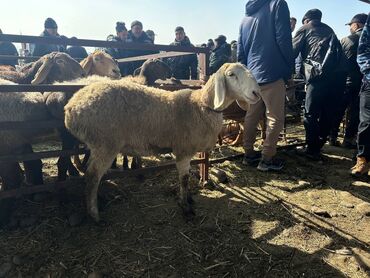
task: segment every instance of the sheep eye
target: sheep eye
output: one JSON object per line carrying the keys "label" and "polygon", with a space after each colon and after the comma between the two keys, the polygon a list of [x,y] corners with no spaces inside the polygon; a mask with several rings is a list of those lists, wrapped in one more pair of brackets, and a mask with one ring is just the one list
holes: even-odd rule
{"label": "sheep eye", "polygon": [[228,77],[229,76],[234,76],[236,75],[232,72],[230,71],[226,73]]}

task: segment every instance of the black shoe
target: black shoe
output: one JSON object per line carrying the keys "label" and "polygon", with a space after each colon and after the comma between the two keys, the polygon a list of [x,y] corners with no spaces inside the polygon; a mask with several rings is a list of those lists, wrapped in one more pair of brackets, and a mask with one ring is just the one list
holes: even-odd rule
{"label": "black shoe", "polygon": [[260,171],[266,172],[269,171],[279,171],[283,169],[284,165],[284,161],[280,159],[276,159],[274,158],[268,161],[262,160],[261,160],[256,168]]}
{"label": "black shoe", "polygon": [[257,162],[258,164],[261,158],[261,152],[254,152],[254,154],[250,155],[245,154],[243,159],[242,164],[248,166],[257,166]]}
{"label": "black shoe", "polygon": [[351,149],[355,149],[357,148],[357,144],[354,142],[352,141],[354,140],[347,139],[345,138],[342,143],[341,146],[344,148]]}
{"label": "black shoe", "polygon": [[340,146],[340,144],[337,140],[335,137],[335,139],[333,138],[334,139],[329,139],[329,145],[332,146],[336,146],[336,147]]}
{"label": "black shoe", "polygon": [[320,152],[316,152],[312,151],[311,150],[307,148],[302,148],[304,149],[298,149],[296,150],[297,154],[305,157],[311,160],[316,161],[320,161],[322,158]]}

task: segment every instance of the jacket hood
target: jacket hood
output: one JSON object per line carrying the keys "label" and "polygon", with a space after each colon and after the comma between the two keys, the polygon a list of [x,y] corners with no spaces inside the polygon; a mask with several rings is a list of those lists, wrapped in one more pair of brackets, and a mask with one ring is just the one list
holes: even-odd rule
{"label": "jacket hood", "polygon": [[253,15],[255,13],[263,6],[268,2],[270,2],[270,0],[251,0],[247,2],[246,7],[246,15]]}

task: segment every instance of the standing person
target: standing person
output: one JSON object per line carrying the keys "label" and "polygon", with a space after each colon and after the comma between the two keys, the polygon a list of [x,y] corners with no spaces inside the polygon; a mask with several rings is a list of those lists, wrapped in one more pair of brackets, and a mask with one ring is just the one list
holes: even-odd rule
{"label": "standing person", "polygon": [[210,73],[211,74],[215,73],[223,64],[229,62],[231,59],[231,45],[226,42],[226,38],[224,35],[220,35],[215,39],[216,45],[215,43],[215,47],[212,51],[210,57],[209,67]]}
{"label": "standing person", "polygon": [[[66,49],[66,53],[70,55],[72,58],[77,59],[83,59],[87,57],[88,55],[88,54],[85,48],[81,46],[76,45],[74,46],[70,46]],[[71,39],[77,40],[77,38],[75,37],[71,37]]]}
{"label": "standing person", "polygon": [[364,25],[367,19],[367,14],[356,14],[348,24],[350,28],[350,35],[342,39],[341,41],[344,57],[346,61],[346,86],[344,92],[342,101],[338,109],[338,113],[333,126],[330,139],[330,143],[333,145],[337,145],[337,139],[340,123],[341,123],[347,108],[348,108],[346,128],[342,146],[346,148],[357,148],[356,140],[359,122],[359,94],[361,87],[362,74],[356,60],[359,41]]}
{"label": "standing person", "polygon": [[364,76],[360,93],[360,102],[359,106],[360,118],[360,122],[358,130],[358,134],[357,147],[358,145],[357,161],[356,165],[351,169],[351,175],[365,175],[369,173],[370,167],[370,16],[368,16],[359,41],[359,45],[358,52],[357,61],[361,71]]}
{"label": "standing person", "polygon": [[231,62],[233,63],[237,62],[237,47],[238,45],[236,40],[232,40],[234,41],[231,41],[230,46],[231,44]]}
{"label": "standing person", "polygon": [[[18,52],[16,48],[13,43],[10,42],[0,41],[0,55],[5,55],[18,56]],[[0,65],[7,65],[14,66],[18,64],[18,59],[16,58],[0,58]],[[1,28],[0,30],[0,34],[3,34]]]}
{"label": "standing person", "polygon": [[155,41],[155,37],[156,35],[153,30],[147,30],[146,33],[147,35],[151,40],[153,44]]}
{"label": "standing person", "polygon": [[332,124],[335,101],[342,86],[342,80],[335,80],[335,71],[339,65],[341,53],[341,46],[333,30],[327,25],[321,22],[322,14],[320,10],[316,9],[312,9],[305,14],[302,20],[303,25],[297,32],[293,40],[293,49],[295,58],[301,53],[307,86],[305,103],[304,124],[306,132],[306,141],[307,147],[299,153],[313,160],[320,160],[321,156],[321,149],[326,142],[328,138]]}
{"label": "standing person", "polygon": [[[130,43],[149,44],[153,44],[153,42],[143,30],[143,25],[140,21],[136,20],[131,23],[131,29],[128,33],[127,42]],[[132,75],[137,68],[141,67],[144,62],[145,61],[133,61],[135,62],[126,63],[128,74]],[[142,50],[136,49],[138,50],[132,50],[128,51],[128,57],[140,56],[145,55],[156,53],[158,52],[154,51]]]}
{"label": "standing person", "polygon": [[[48,54],[52,52],[63,52],[65,51],[64,47],[60,45],[50,44],[42,44],[36,43],[31,46],[31,52],[32,56],[40,57],[44,55]],[[58,33],[58,28],[57,24],[55,20],[51,18],[47,18],[44,23],[44,30],[41,34],[40,36],[43,37],[60,37]]]}
{"label": "standing person", "polygon": [[[127,42],[128,35],[128,31],[126,27],[124,22],[116,22],[116,26],[115,28],[116,32],[116,36],[110,35],[109,35],[107,39],[108,41],[119,42],[123,43]],[[122,48],[109,48],[105,51],[115,59],[120,59],[128,57],[129,54],[127,50]],[[120,71],[122,76],[126,76],[129,75],[129,71],[127,65],[127,63],[119,63],[119,65]]]}
{"label": "standing person", "polygon": [[[293,64],[292,41],[289,10],[286,1],[282,0],[249,0],[246,5],[246,14],[241,24],[238,43],[238,61],[244,64],[249,68],[261,87],[261,100],[255,104],[250,106],[245,118],[244,127],[244,143],[245,155],[243,160],[243,164],[252,165],[260,160],[257,169],[261,171],[280,170],[283,168],[283,161],[275,158],[277,145],[280,133],[283,129],[285,116],[284,113],[286,89],[284,80],[289,80]],[[267,121],[266,139],[263,144],[262,155],[254,150],[254,145],[256,138],[257,126],[265,114]]]}
{"label": "standing person", "polygon": [[[169,58],[166,60],[172,71],[173,75],[176,79],[190,79],[194,80],[197,79],[197,73],[198,61],[196,53],[191,55],[179,56]],[[189,39],[186,35],[183,27],[180,26],[175,28],[175,41],[170,45],[176,46],[180,46],[193,47]]]}
{"label": "standing person", "polygon": [[292,17],[290,18],[291,32],[295,32],[294,31],[296,27],[297,19],[294,17]]}
{"label": "standing person", "polygon": [[207,42],[207,47],[209,47],[211,51],[215,48],[215,44],[213,40],[214,39],[209,39]]}

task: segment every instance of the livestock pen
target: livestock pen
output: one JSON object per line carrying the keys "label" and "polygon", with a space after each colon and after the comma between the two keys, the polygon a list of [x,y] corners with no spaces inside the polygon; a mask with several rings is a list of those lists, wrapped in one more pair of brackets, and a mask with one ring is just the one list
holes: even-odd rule
{"label": "livestock pen", "polygon": [[[0,274],[5,273],[3,277],[24,276],[51,277],[294,277],[302,276],[309,277],[325,276],[330,277],[367,277],[366,263],[369,259],[368,218],[365,212],[360,213],[359,209],[370,200],[368,183],[350,180],[343,170],[351,167],[350,152],[329,147],[325,149],[326,165],[298,158],[289,150],[302,143],[302,125],[287,118],[287,130],[282,135],[282,152],[287,161],[286,169],[280,174],[265,174],[244,166],[237,160],[243,155],[241,148],[217,146],[212,154],[201,154],[192,163],[203,165],[204,175],[210,164],[217,164],[217,168],[226,172],[228,183],[220,182],[216,188],[198,187],[198,179],[193,179],[197,215],[192,223],[186,222],[181,218],[174,200],[177,180],[175,172],[169,170],[175,164],[152,162],[143,169],[124,171],[111,171],[106,176],[110,181],[101,186],[102,196],[106,200],[102,212],[109,225],[105,227],[96,227],[88,222],[83,224],[75,217],[84,207],[81,203],[83,178],[71,179],[65,182],[55,182],[55,173],[46,185],[24,186],[18,189],[0,192],[0,200],[45,191],[68,190],[67,198],[63,193],[50,195],[45,201],[29,198],[19,198],[21,205],[17,207],[16,215],[17,225],[0,231]],[[59,144],[44,144],[39,152],[3,157],[1,161],[20,161],[87,153],[85,149],[58,151]],[[17,85],[13,87],[0,87],[0,91],[76,91],[82,86],[44,85]],[[51,120],[43,123],[0,123],[2,129],[62,127],[62,122]],[[102,40],[95,45],[90,41],[65,41],[66,44],[79,43],[99,47],[126,47]],[[199,88],[199,81],[186,81],[187,86],[165,82],[161,87],[175,90],[184,87]],[[40,38],[5,35],[0,40],[39,42]],[[180,52],[178,48],[163,46],[166,51]],[[151,173],[145,180],[134,177]],[[207,64],[207,53],[200,53],[205,57],[204,68]],[[181,49],[191,52],[195,49]],[[158,50],[161,46],[153,46]]]}

